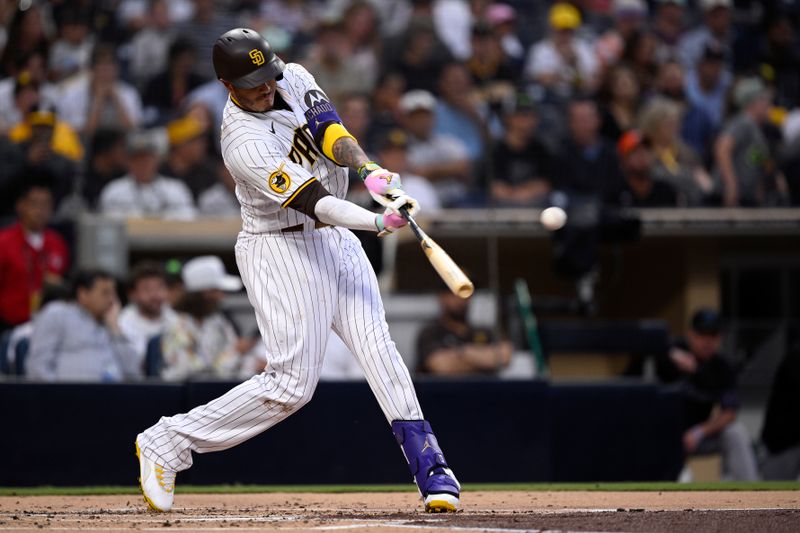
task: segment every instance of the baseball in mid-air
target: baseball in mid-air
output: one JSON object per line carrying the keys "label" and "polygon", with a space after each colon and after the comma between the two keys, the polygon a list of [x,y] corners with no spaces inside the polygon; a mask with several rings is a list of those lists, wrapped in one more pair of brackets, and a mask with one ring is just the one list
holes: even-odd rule
{"label": "baseball in mid-air", "polygon": [[561,207],[553,206],[543,210],[540,215],[540,222],[548,231],[555,231],[563,227],[567,220],[567,214]]}

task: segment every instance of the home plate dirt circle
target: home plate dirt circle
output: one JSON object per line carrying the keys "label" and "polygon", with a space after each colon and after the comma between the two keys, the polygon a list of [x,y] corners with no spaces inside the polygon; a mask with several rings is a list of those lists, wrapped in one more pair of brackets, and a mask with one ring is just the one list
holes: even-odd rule
{"label": "home plate dirt circle", "polygon": [[175,509],[167,514],[147,511],[139,496],[0,496],[0,531],[119,531],[123,530],[162,531],[167,528],[183,531],[333,531],[344,530],[388,532],[429,531],[482,531],[511,532],[528,531],[657,533],[662,532],[797,532],[800,528],[800,491],[713,492],[469,492],[464,494],[462,511],[454,514],[432,515],[422,512],[418,497],[411,493],[358,493],[336,494],[286,493],[254,494],[177,494]]}

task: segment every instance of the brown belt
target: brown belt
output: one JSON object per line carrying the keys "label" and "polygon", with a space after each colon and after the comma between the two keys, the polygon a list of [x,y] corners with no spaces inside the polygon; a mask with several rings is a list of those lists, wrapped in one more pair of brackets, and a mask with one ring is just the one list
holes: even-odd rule
{"label": "brown belt", "polygon": [[[289,232],[297,232],[304,231],[305,227],[304,223],[293,226],[284,228],[279,231],[284,233]],[[327,227],[330,227],[330,225],[315,220],[314,229],[319,229]]]}

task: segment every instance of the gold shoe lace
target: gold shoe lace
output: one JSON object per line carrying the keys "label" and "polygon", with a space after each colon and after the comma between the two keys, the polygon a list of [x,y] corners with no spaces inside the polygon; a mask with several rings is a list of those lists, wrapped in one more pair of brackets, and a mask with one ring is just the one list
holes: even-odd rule
{"label": "gold shoe lace", "polygon": [[160,466],[156,465],[154,469],[156,474],[156,477],[160,486],[167,492],[173,492],[175,484],[176,472],[167,470]]}

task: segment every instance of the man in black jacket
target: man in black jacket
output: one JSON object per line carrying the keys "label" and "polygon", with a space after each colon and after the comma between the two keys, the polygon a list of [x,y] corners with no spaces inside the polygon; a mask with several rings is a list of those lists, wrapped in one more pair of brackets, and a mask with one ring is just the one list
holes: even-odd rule
{"label": "man in black jacket", "polygon": [[719,353],[722,337],[721,319],[716,311],[709,309],[699,309],[693,316],[690,329],[685,338],[677,341],[664,360],[659,361],[657,372],[663,382],[676,384],[684,394],[684,448],[687,455],[721,452],[723,456],[723,472],[726,479],[749,481],[759,479],[750,437],[742,424],[736,420],[740,402],[736,386],[736,376],[731,366]]}

